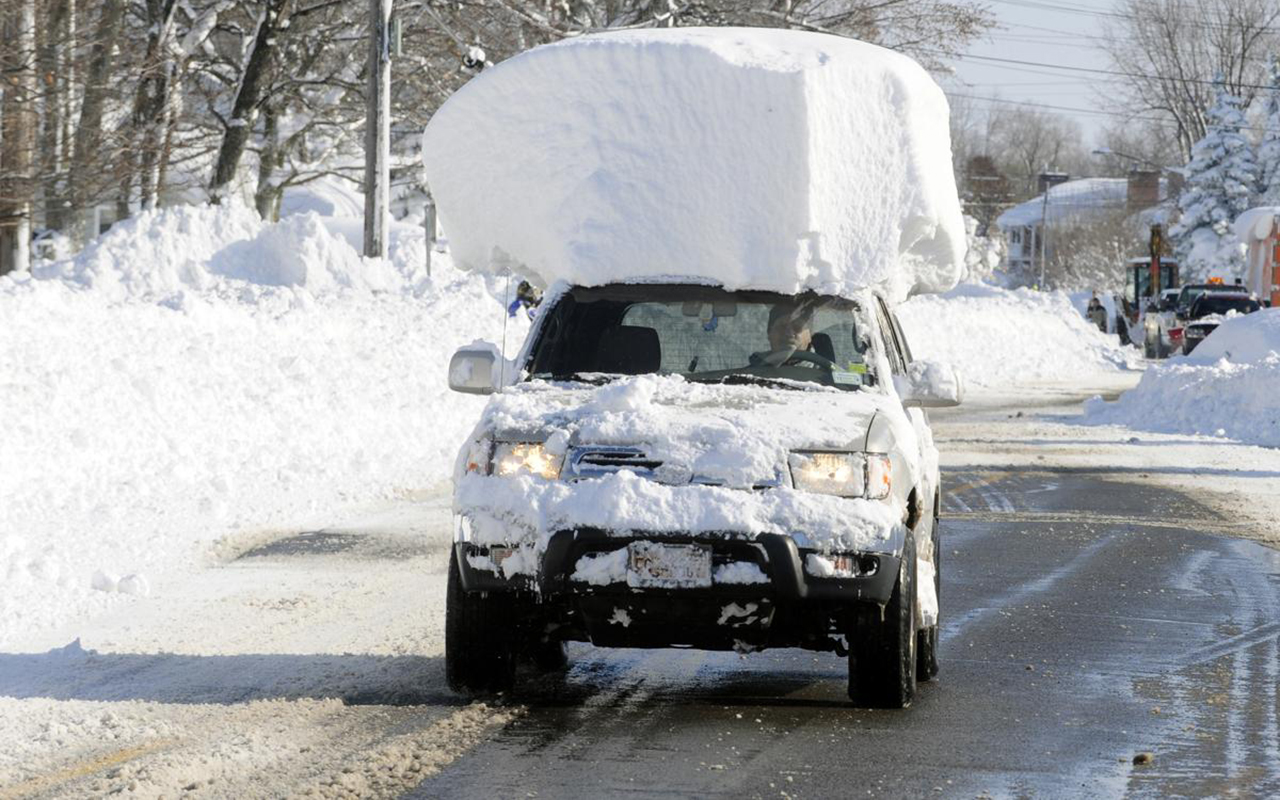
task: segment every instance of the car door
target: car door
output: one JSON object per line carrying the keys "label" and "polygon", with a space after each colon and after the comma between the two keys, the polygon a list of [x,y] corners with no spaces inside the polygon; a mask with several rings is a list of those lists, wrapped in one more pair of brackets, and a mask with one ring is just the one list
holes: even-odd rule
{"label": "car door", "polygon": [[[903,407],[910,421],[918,442],[920,463],[922,467],[920,484],[917,488],[922,515],[927,518],[933,507],[940,480],[938,469],[938,453],[934,443],[927,413],[924,409],[916,407]],[[908,366],[912,361],[912,355],[898,318],[881,298],[877,298],[882,326],[885,330],[886,347],[890,352],[890,365],[896,374],[906,375]]]}

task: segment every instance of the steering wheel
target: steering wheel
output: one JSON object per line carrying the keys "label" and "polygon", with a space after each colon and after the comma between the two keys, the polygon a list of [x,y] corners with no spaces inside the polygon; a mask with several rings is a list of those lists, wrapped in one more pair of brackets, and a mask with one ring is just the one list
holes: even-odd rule
{"label": "steering wheel", "polygon": [[816,366],[832,371],[837,370],[837,365],[832,361],[823,356],[813,352],[805,350],[797,350],[784,362],[784,365],[792,365],[793,362],[808,362]]}
{"label": "steering wheel", "polygon": [[753,353],[749,360],[752,365],[762,365],[775,366],[793,365],[797,362],[808,362],[814,366],[834,371],[839,368],[834,362],[816,353],[810,351],[788,348],[765,352]]}

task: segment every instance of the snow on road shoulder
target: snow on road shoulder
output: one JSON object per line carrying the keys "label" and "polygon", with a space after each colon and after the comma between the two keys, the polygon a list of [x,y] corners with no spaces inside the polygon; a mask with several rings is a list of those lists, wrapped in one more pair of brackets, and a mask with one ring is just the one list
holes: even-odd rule
{"label": "snow on road shoulder", "polygon": [[[213,542],[439,483],[448,478],[456,449],[484,400],[449,394],[444,376],[451,350],[476,338],[501,338],[505,284],[457,271],[438,256],[433,276],[426,276],[421,229],[396,225],[390,260],[363,260],[341,233],[342,221],[305,214],[268,226],[244,209],[196,207],[144,214],[117,226],[76,258],[0,280],[0,314],[7,322],[0,357],[0,560],[0,643],[127,600],[121,590],[162,595],[202,560]],[[508,338],[521,336],[524,323],[513,323]]]}
{"label": "snow on road shoulder", "polygon": [[1189,357],[1175,357],[1147,371],[1138,386],[1111,403],[1096,398],[1085,405],[1085,420],[1092,424],[1115,424],[1141,430],[1222,437],[1246,443],[1275,447],[1280,446],[1280,309],[1271,309],[1225,320]]}
{"label": "snow on road shoulder", "polygon": [[966,386],[993,389],[1047,381],[1081,383],[1090,376],[1138,368],[1141,360],[1135,350],[1122,346],[1115,335],[1103,334],[1074,308],[1070,296],[1061,292],[1038,292],[1025,289],[1010,290],[979,284],[964,284],[945,294],[917,296],[898,307],[899,316],[915,358],[941,361],[958,369]]}

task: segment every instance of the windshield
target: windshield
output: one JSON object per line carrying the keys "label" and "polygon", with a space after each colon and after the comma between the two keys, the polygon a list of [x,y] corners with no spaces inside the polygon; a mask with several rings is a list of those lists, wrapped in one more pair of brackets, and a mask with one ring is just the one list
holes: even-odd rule
{"label": "windshield", "polygon": [[1216,292],[1239,291],[1238,287],[1232,287],[1216,284],[1186,285],[1180,292],[1177,305],[1178,309],[1184,312],[1190,309],[1193,303],[1200,297],[1209,292]]}
{"label": "windshield", "polygon": [[1196,301],[1192,308],[1192,316],[1197,317],[1226,314],[1231,311],[1243,313],[1250,313],[1259,309],[1260,305],[1256,300],[1246,297],[1216,296],[1212,294],[1205,294]]}
{"label": "windshield", "polygon": [[570,289],[549,310],[531,354],[530,373],[536,378],[602,380],[614,375],[675,374],[693,381],[735,383],[764,383],[795,387],[795,382],[815,383],[850,390],[875,383],[875,374],[870,362],[867,324],[857,302],[809,293],[795,296],[753,291],[730,292],[716,287],[642,284]]}

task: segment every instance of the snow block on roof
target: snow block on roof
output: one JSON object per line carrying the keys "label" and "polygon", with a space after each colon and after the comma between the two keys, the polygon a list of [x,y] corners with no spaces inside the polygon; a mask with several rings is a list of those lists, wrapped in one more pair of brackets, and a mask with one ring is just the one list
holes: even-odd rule
{"label": "snow block on roof", "polygon": [[426,173],[457,263],[475,269],[512,269],[547,284],[560,280],[582,285],[674,277],[700,278],[735,288],[846,293],[875,286],[891,297],[949,289],[962,270],[965,236],[951,165],[947,102],[941,90],[916,62],[882,48],[829,35],[789,31],[722,28],[630,31],[587,36],[529,50],[479,75],[439,108],[422,139]]}

